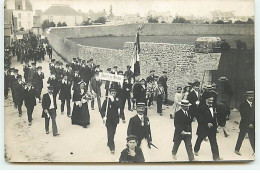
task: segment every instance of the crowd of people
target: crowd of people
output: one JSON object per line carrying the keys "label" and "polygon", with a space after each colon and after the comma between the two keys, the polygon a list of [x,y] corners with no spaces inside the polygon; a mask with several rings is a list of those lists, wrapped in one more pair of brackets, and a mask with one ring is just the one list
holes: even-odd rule
{"label": "crowd of people", "polygon": [[[124,113],[126,101],[128,102],[127,107],[129,111],[136,111],[136,116],[130,118],[127,130],[127,148],[122,151],[119,162],[144,162],[149,153],[150,147],[156,147],[152,142],[152,137],[148,111],[156,102],[158,115],[163,116],[163,104],[169,106],[170,102],[168,99],[167,71],[163,71],[161,76],[155,76],[155,70],[150,70],[150,75],[146,78],[137,78],[131,70],[131,66],[127,66],[125,72],[119,71],[117,66],[108,69],[104,72],[116,75],[122,75],[124,78],[123,84],[109,81],[103,81],[99,79],[99,73],[103,72],[99,65],[94,64],[94,59],[85,60],[78,58],[73,58],[71,63],[64,64],[60,61],[53,59],[51,46],[49,45],[47,40],[43,40],[31,33],[25,35],[20,42],[14,43],[11,48],[5,49],[5,59],[10,59],[5,61],[5,83],[4,93],[6,100],[11,93],[14,106],[18,111],[20,117],[23,114],[22,109],[23,101],[27,110],[28,122],[30,127],[32,124],[32,116],[37,101],[42,104],[42,116],[45,120],[45,130],[46,134],[50,134],[49,125],[49,121],[52,120],[52,132],[54,137],[59,136],[58,128],[56,123],[57,109],[60,109],[61,115],[65,112],[73,125],[78,125],[87,129],[91,122],[88,102],[91,102],[91,109],[95,110],[95,101],[97,101],[98,110],[107,129],[107,145],[113,155],[115,152],[115,145],[114,138],[117,126],[121,119],[126,124],[125,113]],[[230,105],[233,94],[230,86],[226,77],[219,77],[220,84],[207,85],[203,88],[199,87],[203,85],[199,81],[191,82],[184,86],[178,86],[176,92],[171,109],[170,119],[174,119],[175,132],[174,133],[172,154],[173,159],[177,159],[177,152],[182,140],[184,141],[188,155],[189,161],[196,161],[194,155],[198,157],[201,143],[205,140],[209,140],[211,147],[213,158],[216,161],[221,160],[218,147],[216,134],[219,132],[219,126],[223,131],[225,136],[228,137],[225,127],[230,115]],[[248,133],[251,145],[254,151],[254,119],[254,92],[248,91],[245,95],[245,100],[240,107],[241,120],[240,125],[240,131],[235,150],[235,154],[242,155],[239,151],[246,133]],[[191,137],[192,131],[191,125],[194,121],[198,121],[197,134],[197,139],[194,148],[192,148]],[[49,72],[43,72],[41,66],[37,66],[37,63],[44,61],[46,53],[51,61],[49,64]],[[25,64],[22,72],[12,66],[10,57],[17,55],[17,61]],[[106,91],[105,98],[102,103],[101,96],[101,86],[104,85]],[[42,88],[48,86],[48,92],[42,95]],[[46,84],[44,84],[43,79],[50,74]],[[57,106],[57,97],[60,101],[60,106]],[[70,106],[72,101],[73,107]]]}

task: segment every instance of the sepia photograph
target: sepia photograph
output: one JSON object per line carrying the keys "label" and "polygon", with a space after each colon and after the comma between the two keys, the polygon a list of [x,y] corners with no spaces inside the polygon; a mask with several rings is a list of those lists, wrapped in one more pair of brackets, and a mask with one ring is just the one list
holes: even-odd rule
{"label": "sepia photograph", "polygon": [[195,165],[202,163],[248,163],[255,162],[255,0],[96,0],[4,0],[4,48],[0,50],[4,57],[4,92],[4,158],[7,163],[77,163],[126,165],[145,164],[154,165],[158,163]]}

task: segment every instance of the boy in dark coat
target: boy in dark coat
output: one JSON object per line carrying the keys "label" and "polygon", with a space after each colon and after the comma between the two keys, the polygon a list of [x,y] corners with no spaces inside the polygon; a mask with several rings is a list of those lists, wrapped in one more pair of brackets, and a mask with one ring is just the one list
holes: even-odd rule
{"label": "boy in dark coat", "polygon": [[25,101],[25,106],[27,109],[27,113],[29,125],[30,127],[32,123],[32,116],[34,108],[35,105],[36,107],[36,95],[34,87],[30,84],[32,83],[27,83],[25,89],[25,96],[24,103]]}

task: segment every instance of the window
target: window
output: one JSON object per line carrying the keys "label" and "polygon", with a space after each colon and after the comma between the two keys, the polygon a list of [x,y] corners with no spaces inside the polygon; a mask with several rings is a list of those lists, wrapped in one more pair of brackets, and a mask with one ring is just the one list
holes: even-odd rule
{"label": "window", "polygon": [[21,19],[21,13],[18,13],[18,18]]}
{"label": "window", "polygon": [[20,4],[19,6],[18,4],[18,10],[22,9],[21,8]]}

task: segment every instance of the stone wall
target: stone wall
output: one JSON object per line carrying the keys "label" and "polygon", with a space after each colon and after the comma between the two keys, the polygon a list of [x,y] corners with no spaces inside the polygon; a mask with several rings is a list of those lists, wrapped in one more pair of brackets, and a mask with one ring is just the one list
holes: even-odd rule
{"label": "stone wall", "polygon": [[[178,86],[184,87],[188,82],[192,82],[196,80],[202,81],[204,70],[202,69],[214,69],[218,66],[218,62],[220,58],[221,53],[212,53],[208,54],[200,53],[194,53],[194,45],[178,44],[156,43],[146,42],[142,42],[141,45],[140,61],[141,73],[141,77],[147,77],[151,69],[155,70],[157,75],[161,76],[164,70],[168,72],[169,99],[173,99],[175,93]],[[120,68],[118,69],[121,70],[126,71],[126,66],[130,64],[132,56],[133,50],[133,43],[127,42],[124,46],[123,50],[118,50],[85,46],[80,48],[79,54],[79,58],[89,60],[87,59],[93,58],[95,64],[100,64],[101,68],[106,71],[107,68],[116,65]],[[211,82],[211,74],[207,71],[206,71],[204,80],[206,84]]]}
{"label": "stone wall", "polygon": [[[182,24],[150,24],[146,23],[148,24],[144,24],[144,28],[142,31],[142,35],[254,35],[254,25],[248,24],[224,24],[226,25],[218,24],[186,24],[188,23]],[[113,25],[84,26],[70,27],[54,28],[50,28],[50,32],[64,38],[81,38],[88,37],[111,36],[133,36],[136,34],[137,28],[140,24],[124,24],[122,25]]]}

